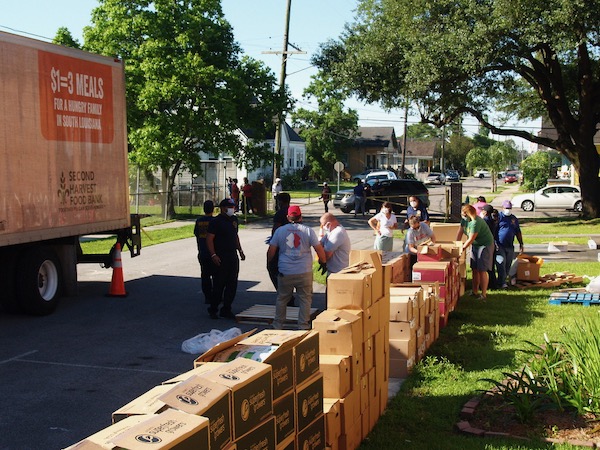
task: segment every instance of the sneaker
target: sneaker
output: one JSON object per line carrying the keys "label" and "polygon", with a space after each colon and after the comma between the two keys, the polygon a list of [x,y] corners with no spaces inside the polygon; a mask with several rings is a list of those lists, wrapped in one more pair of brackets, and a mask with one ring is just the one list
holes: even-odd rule
{"label": "sneaker", "polygon": [[506,284],[503,284],[501,288],[503,289],[507,289],[508,288],[508,284],[504,283]]}
{"label": "sneaker", "polygon": [[209,312],[209,314],[210,318],[214,320],[219,319],[218,315],[216,314],[218,313],[213,312]]}
{"label": "sneaker", "polygon": [[481,294],[477,296],[477,300],[485,301],[486,299],[486,297]]}
{"label": "sneaker", "polygon": [[234,314],[230,311],[221,311],[219,315],[223,318],[231,319],[235,320],[236,318]]}

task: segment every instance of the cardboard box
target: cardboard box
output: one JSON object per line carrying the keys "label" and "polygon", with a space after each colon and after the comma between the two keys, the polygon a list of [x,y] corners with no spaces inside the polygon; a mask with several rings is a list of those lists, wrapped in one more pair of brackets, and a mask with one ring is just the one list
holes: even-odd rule
{"label": "cardboard box", "polygon": [[414,358],[410,359],[390,359],[390,378],[407,378],[411,372],[414,366],[415,362]]}
{"label": "cardboard box", "polygon": [[296,388],[296,427],[298,431],[302,430],[323,413],[323,376],[319,373]]}
{"label": "cardboard box", "polygon": [[276,449],[279,450],[296,450],[296,434],[293,434],[287,438],[281,443],[277,445]]}
{"label": "cardboard box", "polygon": [[181,382],[186,380],[194,376],[202,375],[206,373],[211,371],[224,363],[218,362],[198,362],[195,366],[195,368],[169,379],[162,382],[163,385],[168,384],[172,384]]}
{"label": "cardboard box", "polygon": [[341,431],[341,435],[347,435],[353,432],[352,428],[356,422],[360,422],[360,390],[357,389],[350,392],[350,393],[340,400],[341,424],[342,424]]}
{"label": "cardboard box", "polygon": [[410,339],[416,336],[416,331],[418,327],[417,320],[413,319],[412,321],[408,322],[390,322],[389,329],[389,340],[406,339]]}
{"label": "cardboard box", "polygon": [[374,363],[374,341],[372,336],[363,342],[363,373],[368,372],[373,367]]}
{"label": "cardboard box", "polygon": [[230,388],[232,405],[231,410],[233,436],[234,440],[242,436],[258,425],[273,412],[272,393],[272,370],[270,365],[256,361],[238,358],[204,375],[208,379]]}
{"label": "cardboard box", "polygon": [[270,416],[243,436],[239,437],[235,442],[237,449],[247,449],[276,450],[275,421],[275,416]]}
{"label": "cardboard box", "polygon": [[160,397],[161,401],[173,408],[195,415],[204,416],[210,420],[210,449],[222,450],[232,440],[231,425],[231,401],[229,388],[199,376],[194,376],[174,386]]}
{"label": "cardboard box", "polygon": [[324,450],[326,446],[325,418],[322,412],[314,421],[298,433],[298,448],[304,450]]}
{"label": "cardboard box", "polygon": [[386,370],[387,366],[386,364],[386,360],[388,356],[389,348],[389,340],[385,341],[385,336],[383,332],[378,332],[374,337],[374,367],[377,374],[376,383],[380,385],[387,380],[388,374]]}
{"label": "cardboard box", "polygon": [[463,254],[462,247],[462,241],[456,241],[451,243],[437,243],[441,248],[441,255],[442,259],[459,258]]}
{"label": "cardboard box", "polygon": [[339,398],[326,398],[323,399],[325,422],[325,434],[327,447],[331,448],[333,450],[339,448],[339,437],[341,434],[341,416]]}
{"label": "cardboard box", "polygon": [[380,394],[378,388],[375,393],[371,399],[369,406],[369,432],[372,431],[378,420],[380,416]]}
{"label": "cardboard box", "polygon": [[295,392],[290,392],[276,401],[274,401],[274,406],[273,406],[276,425],[276,442],[278,446],[284,443],[289,436],[295,435],[296,431],[296,423],[295,419],[296,413]]}
{"label": "cardboard box", "polygon": [[[433,222],[429,225],[434,233],[436,239],[436,243],[445,242],[452,242],[456,241],[457,234],[460,228],[460,223],[445,223]],[[463,235],[462,241],[466,241],[466,236]]]}
{"label": "cardboard box", "polygon": [[143,448],[160,449],[168,449],[175,448],[185,450],[189,450],[201,448],[209,448],[209,420],[204,417],[189,414],[173,409],[168,409],[160,414],[149,416],[147,420],[140,422],[114,438],[112,442],[118,447],[128,449],[139,449]]}
{"label": "cardboard box", "polygon": [[540,268],[543,264],[543,259],[539,257],[522,254],[517,256],[516,260],[517,268],[517,280],[528,281],[538,281],[539,279]]}
{"label": "cardboard box", "polygon": [[320,354],[320,370],[323,375],[324,395],[326,397],[339,398],[343,397],[351,390],[352,384],[352,364],[350,356],[342,355],[330,355]]}
{"label": "cardboard box", "polygon": [[355,449],[359,447],[362,441],[362,417],[358,416],[355,422],[348,427],[347,428],[347,432],[340,435],[339,444],[339,448],[346,450]]}
{"label": "cardboard box", "polygon": [[417,281],[422,282],[440,282],[441,285],[445,284],[448,279],[450,264],[448,261],[440,261],[438,262],[418,262],[413,266],[412,277],[413,282]]}
{"label": "cardboard box", "polygon": [[172,387],[167,385],[160,385],[154,387],[145,393],[134,399],[112,413],[112,423],[116,423],[131,415],[157,414],[168,409],[168,406],[159,398],[165,393],[169,391]]}
{"label": "cardboard box", "polygon": [[409,339],[389,339],[389,359],[407,359],[415,358],[417,353],[417,340],[416,336]]}
{"label": "cardboard box", "polygon": [[372,303],[372,273],[365,270],[349,268],[351,269],[345,269],[341,272],[331,274],[327,279],[327,302],[328,308],[339,309],[364,309],[369,307]]}
{"label": "cardboard box", "polygon": [[429,262],[433,261],[437,261],[441,260],[442,256],[442,250],[440,244],[420,244],[417,248],[417,261]]}
{"label": "cardboard box", "polygon": [[350,265],[363,263],[369,267],[367,271],[371,272],[373,281],[372,286],[372,299],[374,300],[384,295],[384,287],[386,287],[384,281],[384,270],[382,264],[383,252],[372,250],[351,250],[349,257]]}
{"label": "cardboard box", "polygon": [[327,309],[320,314],[313,320],[313,328],[319,332],[320,336],[320,349],[323,354],[332,354],[352,356],[353,370],[357,370],[362,373],[362,344],[363,340],[362,333],[362,319],[360,316],[344,310]]}
{"label": "cardboard box", "polygon": [[235,337],[231,339],[220,343],[216,345],[206,352],[195,359],[194,364],[194,368],[196,368],[207,362],[212,362],[214,355],[234,345],[243,340],[249,336],[257,330],[256,328],[247,332]]}
{"label": "cardboard box", "polygon": [[391,298],[390,300],[389,289],[388,291],[388,295],[380,298],[377,303],[379,308],[379,331],[384,331],[384,329],[389,327],[390,315],[391,308],[390,304]]}
{"label": "cardboard box", "polygon": [[136,415],[127,417],[95,433],[71,446],[68,447],[64,450],[89,450],[94,449],[101,450],[112,449],[116,447],[114,443],[112,442],[115,437],[129,430],[131,427],[147,420],[152,415]]}
{"label": "cardboard box", "polygon": [[415,318],[415,310],[418,310],[417,302],[415,297],[407,296],[400,296],[390,292],[390,315],[389,320],[392,322],[409,322]]}

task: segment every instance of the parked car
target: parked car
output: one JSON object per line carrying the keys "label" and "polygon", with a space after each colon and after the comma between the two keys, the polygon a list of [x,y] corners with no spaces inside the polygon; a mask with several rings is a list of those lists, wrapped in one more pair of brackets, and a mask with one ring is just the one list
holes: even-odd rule
{"label": "parked car", "polygon": [[446,180],[446,178],[444,174],[437,172],[430,172],[424,181],[425,184],[429,184],[444,185]]}
{"label": "parked car", "polygon": [[391,171],[385,170],[381,171],[374,171],[367,174],[366,179],[367,183],[370,180],[393,180],[397,179],[397,177],[395,173]]}
{"label": "parked car", "polygon": [[535,209],[550,208],[557,208],[572,209],[578,212],[582,212],[582,204],[580,188],[578,186],[566,185],[549,185],[533,193],[522,194],[516,196],[512,199],[513,207],[519,207],[525,211],[529,212]]}
{"label": "parked car", "polygon": [[479,169],[475,172],[474,177],[477,178],[487,178],[491,177],[491,173],[486,169]]}
{"label": "parked car", "polygon": [[506,172],[504,176],[504,183],[514,183],[518,181],[518,174],[515,172]]}
{"label": "parked car", "polygon": [[460,180],[460,175],[458,171],[456,170],[447,170],[445,175],[446,177],[446,182],[459,182]]}
{"label": "parked car", "polygon": [[362,180],[366,179],[367,175],[370,173],[375,171],[375,169],[366,169],[366,170],[360,173],[355,174],[351,176],[351,180],[354,182],[356,182],[358,180]]}
{"label": "parked car", "polygon": [[[427,207],[429,206],[429,192],[426,186],[421,182],[416,180],[402,179],[377,181],[373,180],[366,181],[372,186],[372,195],[368,198],[366,206],[368,210],[374,209],[379,210],[383,202],[388,201],[394,205],[394,213],[400,214],[408,207],[408,197],[412,195],[418,196],[421,202]],[[334,196],[333,205],[345,213],[351,213],[354,209],[354,203],[355,197],[352,189],[339,190]]]}

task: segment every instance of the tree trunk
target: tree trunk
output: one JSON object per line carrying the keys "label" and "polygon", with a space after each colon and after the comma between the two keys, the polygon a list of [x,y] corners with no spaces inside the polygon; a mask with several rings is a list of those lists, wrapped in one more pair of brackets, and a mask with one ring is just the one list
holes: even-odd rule
{"label": "tree trunk", "polygon": [[585,217],[592,218],[596,218],[600,217],[600,180],[599,176],[600,166],[600,157],[594,144],[590,144],[577,148],[578,160],[573,162],[575,167],[578,172],[583,204],[583,213]]}

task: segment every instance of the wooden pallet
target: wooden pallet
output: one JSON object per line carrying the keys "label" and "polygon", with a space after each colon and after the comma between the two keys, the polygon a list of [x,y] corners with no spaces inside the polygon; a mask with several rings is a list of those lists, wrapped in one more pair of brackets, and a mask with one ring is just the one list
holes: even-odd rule
{"label": "wooden pallet", "polygon": [[[253,306],[235,315],[237,323],[262,324],[270,324],[273,322],[275,314],[275,305],[253,305]],[[298,321],[299,307],[292,307],[288,306],[286,310],[286,318],[284,326],[296,326]],[[310,320],[312,320],[318,315],[319,311],[317,308],[310,308]]]}
{"label": "wooden pallet", "polygon": [[555,272],[555,273],[543,275],[536,281],[529,281],[519,280],[514,286],[519,289],[540,288],[548,288],[557,287],[563,284],[570,283],[578,283],[583,282],[583,277],[567,272]]}
{"label": "wooden pallet", "polygon": [[593,306],[600,306],[600,294],[596,293],[578,292],[567,292],[556,292],[552,294],[549,299],[549,304],[553,305],[572,304],[579,304],[586,307]]}

